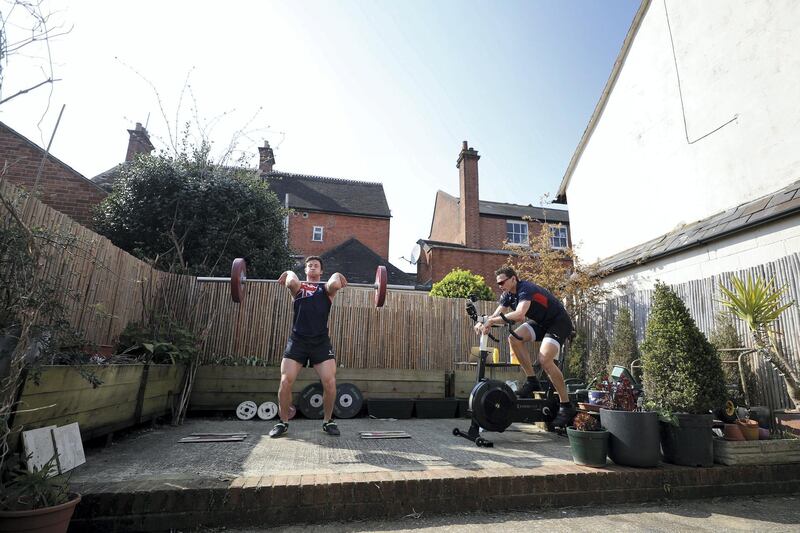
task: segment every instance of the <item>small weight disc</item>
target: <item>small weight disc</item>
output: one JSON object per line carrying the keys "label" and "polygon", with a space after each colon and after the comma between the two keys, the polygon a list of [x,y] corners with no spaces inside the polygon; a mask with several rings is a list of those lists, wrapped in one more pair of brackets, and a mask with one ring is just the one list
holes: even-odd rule
{"label": "small weight disc", "polygon": [[277,416],[278,412],[278,407],[276,403],[270,401],[266,401],[259,405],[257,413],[258,417],[262,420],[272,420]]}
{"label": "small weight disc", "polygon": [[258,407],[255,402],[251,401],[244,401],[237,406],[236,413],[237,417],[242,420],[249,420],[253,418],[257,413]]}

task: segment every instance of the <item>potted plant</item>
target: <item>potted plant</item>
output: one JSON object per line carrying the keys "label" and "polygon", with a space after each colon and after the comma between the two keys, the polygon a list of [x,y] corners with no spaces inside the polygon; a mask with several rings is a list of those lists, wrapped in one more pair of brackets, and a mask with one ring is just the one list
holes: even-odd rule
{"label": "potted plant", "polygon": [[653,411],[642,411],[633,385],[624,374],[615,381],[607,377],[601,381],[600,388],[606,392],[604,407],[600,409],[600,423],[609,433],[609,456],[615,464],[637,467],[656,467],[660,461],[660,443],[658,414]]}
{"label": "potted plant", "polygon": [[792,300],[783,304],[782,299],[787,287],[775,288],[773,279],[767,281],[759,276],[749,276],[746,281],[732,275],[730,288],[720,284],[722,295],[720,303],[736,316],[745,322],[751,333],[755,348],[762,357],[773,364],[783,378],[793,409],[774,411],[779,426],[785,421],[789,421],[787,426],[795,425],[795,431],[800,431],[800,375],[789,362],[779,342],[780,333],[774,324],[784,312],[795,304]]}
{"label": "potted plant", "polygon": [[602,428],[598,417],[585,412],[579,412],[574,418],[572,427],[568,427],[567,431],[574,462],[579,465],[594,466],[605,466],[608,453],[608,431]]}
{"label": "potted plant", "polygon": [[726,391],[723,370],[716,350],[699,329],[682,300],[665,284],[657,282],[644,339],[641,347],[644,375],[644,384],[648,399],[648,406],[662,414],[661,433],[661,443],[665,461],[676,464],[690,466],[713,466],[713,452],[712,411],[725,403]]}
{"label": "potted plant", "polygon": [[81,498],[79,494],[69,492],[66,478],[62,475],[56,475],[55,456],[40,469],[34,468],[33,472],[29,472],[24,462],[12,466],[7,464],[0,481],[0,531],[46,531],[52,533],[66,532],[73,513]]}

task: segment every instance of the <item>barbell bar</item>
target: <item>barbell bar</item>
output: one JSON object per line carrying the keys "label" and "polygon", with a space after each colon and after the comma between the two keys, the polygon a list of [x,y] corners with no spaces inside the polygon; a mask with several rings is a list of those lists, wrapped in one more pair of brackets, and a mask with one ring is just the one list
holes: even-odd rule
{"label": "barbell bar", "polygon": [[[247,282],[253,283],[276,282],[278,280],[260,279],[247,279],[246,272],[246,260],[242,258],[235,258],[232,264],[231,273],[231,278],[213,277],[196,277],[197,282],[225,282],[230,283],[232,300],[238,304],[245,298],[245,293],[244,289]],[[352,283],[348,283],[348,286],[364,287],[374,289],[375,293],[374,298],[375,307],[381,307],[384,305],[387,288],[402,290],[413,290],[412,287],[400,285],[389,285],[387,271],[385,266],[379,265],[376,270],[375,282],[372,284]]]}

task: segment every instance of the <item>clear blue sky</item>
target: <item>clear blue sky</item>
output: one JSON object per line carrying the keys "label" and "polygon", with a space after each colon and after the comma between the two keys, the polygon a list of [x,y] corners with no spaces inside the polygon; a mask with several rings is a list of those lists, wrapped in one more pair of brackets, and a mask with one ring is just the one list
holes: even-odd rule
{"label": "clear blue sky", "polygon": [[[0,106],[0,119],[38,143],[46,145],[62,104],[67,104],[51,152],[90,178],[124,159],[128,128],[145,121],[158,147],[165,146],[175,124],[195,120],[193,110],[220,152],[236,137],[238,150],[256,164],[257,147],[267,138],[276,149],[276,170],[382,182],[392,211],[390,261],[404,270],[414,270],[399,257],[406,256],[417,239],[428,237],[436,189],[458,196],[457,156],[463,139],[480,152],[480,193],[483,200],[538,205],[543,194],[555,192],[605,83],[640,1],[636,0],[580,1],[328,1],[127,2],[53,0],[45,4],[71,32],[50,43],[57,82],[48,101],[48,89],[41,89]],[[41,77],[39,58],[12,56],[5,70],[3,97]],[[188,74],[193,95],[179,99]],[[157,89],[168,118],[163,117],[152,85]]]}

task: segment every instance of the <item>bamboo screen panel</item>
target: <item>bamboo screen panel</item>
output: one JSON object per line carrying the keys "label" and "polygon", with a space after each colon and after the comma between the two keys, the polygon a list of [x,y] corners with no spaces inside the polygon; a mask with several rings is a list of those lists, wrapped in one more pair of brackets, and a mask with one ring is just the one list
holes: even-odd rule
{"label": "bamboo screen panel", "polygon": [[[244,304],[232,303],[228,283],[200,283],[193,277],[160,272],[115,246],[107,239],[93,232],[6,182],[1,182],[0,193],[17,203],[21,218],[29,227],[48,229],[71,242],[70,246],[44,245],[40,276],[56,286],[71,325],[83,332],[89,342],[113,345],[127,323],[139,321],[153,312],[166,312],[203,335],[203,361],[210,362],[220,357],[255,358],[278,365],[292,324],[291,300],[287,290],[273,282],[250,283]],[[423,292],[389,290],[384,307],[374,308],[372,289],[349,287],[337,294],[331,314],[330,331],[338,363],[351,368],[435,369],[448,370],[453,368],[453,361],[467,361],[470,347],[478,343],[464,308],[464,300],[434,298]],[[491,302],[477,302],[478,313],[491,313],[496,305]],[[508,358],[508,343],[501,342],[501,357]],[[4,209],[2,217],[10,216]]]}

